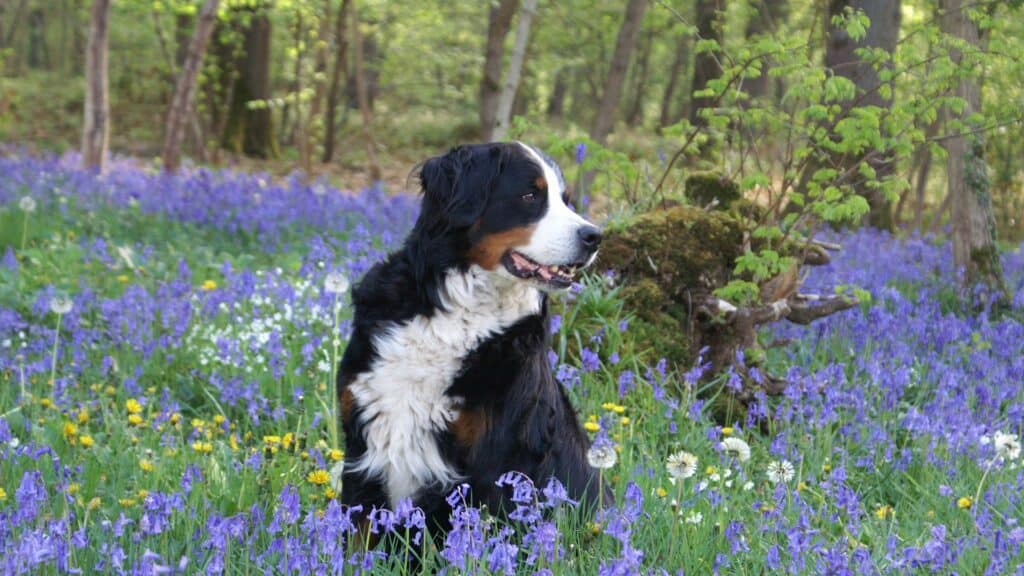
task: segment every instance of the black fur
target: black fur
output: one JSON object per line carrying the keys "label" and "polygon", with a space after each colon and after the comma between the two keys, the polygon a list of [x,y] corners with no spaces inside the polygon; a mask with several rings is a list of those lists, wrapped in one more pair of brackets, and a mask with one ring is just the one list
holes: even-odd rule
{"label": "black fur", "polygon": [[[421,168],[420,179],[424,193],[421,213],[403,248],[372,268],[353,291],[354,329],[339,368],[338,395],[360,373],[374,370],[373,336],[388,325],[401,324],[418,315],[430,316],[443,307],[440,289],[449,269],[468,270],[467,252],[486,235],[541,219],[546,209],[546,198],[528,205],[514,204],[542,173],[518,144],[489,144],[455,148],[446,155],[428,160]],[[592,504],[598,499],[595,475],[585,460],[588,440],[563,389],[553,377],[547,358],[549,345],[546,297],[539,314],[526,317],[480,344],[464,361],[461,371],[451,383],[446,394],[465,399],[461,409],[479,413],[488,424],[471,446],[462,445],[449,430],[438,431],[435,438],[444,457],[471,486],[471,499],[499,511],[506,494],[494,484],[500,475],[512,469],[527,474],[540,486],[552,475],[566,485],[571,497]],[[346,469],[342,492],[342,504],[363,506],[364,514],[374,507],[387,507],[388,498],[382,481]],[[454,486],[430,486],[418,492],[413,503],[423,508],[432,524],[445,528],[450,511],[444,497]],[[358,459],[368,450],[357,405],[341,418],[346,438],[346,459]]]}

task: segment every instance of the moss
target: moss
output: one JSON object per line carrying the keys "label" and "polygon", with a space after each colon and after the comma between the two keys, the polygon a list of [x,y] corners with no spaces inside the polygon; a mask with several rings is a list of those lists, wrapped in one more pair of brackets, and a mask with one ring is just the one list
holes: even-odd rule
{"label": "moss", "polygon": [[685,182],[685,194],[688,200],[698,206],[708,206],[717,200],[716,208],[724,210],[741,198],[739,188],[735,182],[717,173],[711,172],[699,172],[690,175]]}

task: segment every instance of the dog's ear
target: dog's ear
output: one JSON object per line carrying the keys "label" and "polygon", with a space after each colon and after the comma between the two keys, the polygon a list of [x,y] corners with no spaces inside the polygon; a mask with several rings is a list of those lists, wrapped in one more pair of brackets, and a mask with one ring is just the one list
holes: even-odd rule
{"label": "dog's ear", "polygon": [[451,228],[463,228],[471,226],[482,214],[491,191],[502,168],[502,155],[499,146],[461,146],[451,149],[447,154],[427,160],[420,171],[420,180],[425,198],[424,210],[433,212]]}

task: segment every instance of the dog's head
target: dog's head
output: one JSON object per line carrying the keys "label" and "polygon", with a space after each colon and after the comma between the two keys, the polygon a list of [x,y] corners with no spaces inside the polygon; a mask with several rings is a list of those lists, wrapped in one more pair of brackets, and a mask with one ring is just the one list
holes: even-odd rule
{"label": "dog's head", "polygon": [[420,250],[433,252],[421,255],[448,268],[457,266],[465,270],[474,265],[488,272],[533,285],[544,290],[564,289],[570,286],[579,270],[594,262],[601,238],[600,230],[568,207],[565,197],[565,184],[559,167],[542,152],[525,144],[516,142],[459,146],[444,155],[427,160],[419,172],[424,196],[422,210],[414,232],[419,238]]}

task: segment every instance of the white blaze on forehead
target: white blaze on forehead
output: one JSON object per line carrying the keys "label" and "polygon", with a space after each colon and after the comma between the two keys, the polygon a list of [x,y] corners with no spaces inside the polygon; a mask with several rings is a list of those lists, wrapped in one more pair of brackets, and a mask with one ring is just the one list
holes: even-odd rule
{"label": "white blaze on forehead", "polygon": [[571,210],[562,199],[565,189],[564,181],[550,164],[537,150],[530,146],[519,142],[519,144],[542,170],[547,186],[547,211],[537,224],[529,244],[518,250],[531,259],[543,265],[557,265],[573,263],[579,256],[579,245],[578,231],[581,227],[593,225]]}

